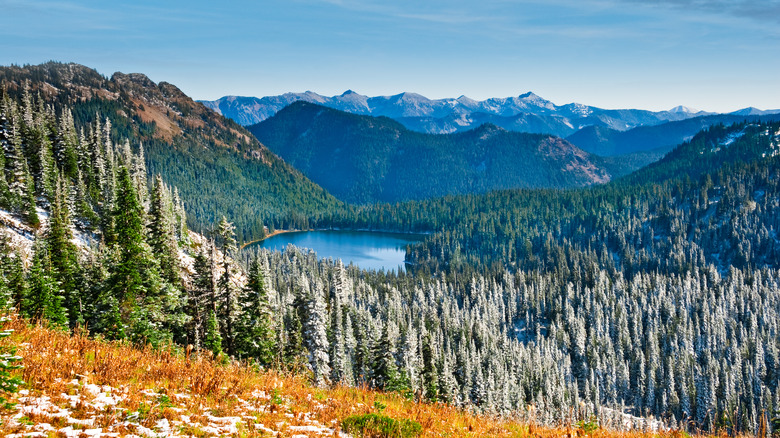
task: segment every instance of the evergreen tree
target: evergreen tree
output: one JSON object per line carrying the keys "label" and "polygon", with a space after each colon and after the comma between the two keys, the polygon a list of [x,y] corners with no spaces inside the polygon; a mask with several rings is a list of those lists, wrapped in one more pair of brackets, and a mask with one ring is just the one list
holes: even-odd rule
{"label": "evergreen tree", "polygon": [[27,280],[29,287],[21,303],[21,313],[32,320],[45,321],[52,326],[66,328],[68,323],[67,311],[63,305],[64,300],[58,283],[53,276],[49,254],[49,250],[43,240],[36,240],[32,264]]}
{"label": "evergreen tree", "polygon": [[207,350],[212,352],[215,357],[218,357],[222,352],[222,339],[220,333],[219,323],[215,311],[210,311],[206,324],[206,329],[204,341],[204,348]]}
{"label": "evergreen tree", "polygon": [[383,390],[398,378],[398,371],[395,362],[394,354],[395,348],[389,338],[388,329],[388,322],[383,327],[380,339],[374,345],[372,371],[372,386]]}
{"label": "evergreen tree", "polygon": [[187,310],[186,311],[190,319],[190,324],[187,338],[189,343],[193,345],[195,349],[200,349],[203,341],[205,322],[205,315],[210,314],[215,311],[213,306],[211,297],[215,294],[212,274],[211,263],[207,255],[208,251],[204,246],[195,255],[193,264],[194,272],[191,286],[188,290]]}
{"label": "evergreen tree", "polygon": [[233,268],[228,258],[237,251],[235,236],[235,227],[223,216],[217,227],[217,235],[221,243],[222,261],[222,272],[219,278],[218,285],[218,289],[222,299],[220,310],[220,318],[223,322],[224,326],[223,331],[223,339],[226,345],[226,350],[229,355],[234,355],[236,351],[235,348],[235,326],[238,313],[238,294],[233,282],[232,272]]}
{"label": "evergreen tree", "polygon": [[155,178],[155,182],[150,202],[148,227],[149,231],[149,243],[159,262],[160,275],[171,285],[179,285],[181,281],[179,272],[178,247],[174,234],[173,209],[170,198],[166,192],[162,179],[159,174]]}
{"label": "evergreen tree", "polygon": [[64,305],[69,311],[69,326],[73,327],[85,323],[85,316],[79,311],[83,308],[82,297],[80,289],[80,269],[78,259],[78,250],[72,242],[71,222],[63,194],[65,181],[60,179],[56,187],[51,205],[48,228],[45,235],[46,243],[50,251],[50,259],[53,276],[60,286],[64,299]]}
{"label": "evergreen tree", "polygon": [[432,346],[432,338],[429,335],[424,338],[422,349],[423,369],[422,379],[423,385],[423,395],[427,401],[434,401],[438,400],[439,393],[438,384],[438,373],[436,367],[433,347]]}
{"label": "evergreen tree", "polygon": [[313,374],[313,383],[317,386],[322,386],[328,384],[331,372],[329,365],[330,361],[328,352],[329,348],[326,330],[328,320],[324,298],[324,292],[319,281],[314,283],[314,287],[309,290],[308,285],[302,286],[303,293],[307,293],[306,312],[306,317],[304,326],[303,337],[309,353],[309,361]]}
{"label": "evergreen tree", "polygon": [[239,355],[253,358],[263,365],[269,365],[273,362],[276,349],[275,341],[276,337],[273,328],[266,284],[263,268],[256,256],[249,265],[248,281],[241,298],[243,311],[239,317],[237,328],[237,350]]}

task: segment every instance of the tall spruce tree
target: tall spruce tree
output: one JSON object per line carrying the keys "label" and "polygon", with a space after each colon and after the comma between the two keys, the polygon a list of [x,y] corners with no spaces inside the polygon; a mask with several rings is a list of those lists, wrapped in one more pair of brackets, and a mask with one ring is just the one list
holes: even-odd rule
{"label": "tall spruce tree", "polygon": [[160,275],[169,283],[178,286],[181,282],[178,255],[178,245],[175,237],[175,233],[172,202],[159,173],[155,178],[149,208],[149,218],[148,222],[149,236],[149,243],[159,262]]}
{"label": "tall spruce tree", "polygon": [[237,353],[241,356],[254,358],[258,363],[268,366],[273,363],[276,350],[275,340],[276,336],[273,327],[266,283],[264,269],[257,257],[255,257],[249,267],[247,283],[243,290],[241,301],[242,312],[237,323]]}
{"label": "tall spruce tree", "polygon": [[223,340],[226,346],[226,350],[229,355],[235,355],[235,338],[236,322],[238,314],[238,295],[237,290],[233,283],[233,266],[228,258],[237,251],[234,225],[223,216],[217,227],[217,236],[221,245],[222,259],[222,271],[218,281],[219,294],[221,295],[220,318],[224,324],[223,333]]}
{"label": "tall spruce tree", "polygon": [[54,194],[50,209],[48,229],[46,230],[45,239],[50,252],[50,260],[54,277],[59,284],[64,298],[64,305],[69,311],[69,327],[74,327],[85,323],[85,317],[82,313],[83,306],[80,279],[81,275],[77,248],[72,242],[71,222],[69,212],[66,204],[64,192],[66,183],[63,179],[59,179]]}
{"label": "tall spruce tree", "polygon": [[43,239],[36,239],[34,250],[32,265],[29,272],[27,281],[28,287],[21,303],[21,313],[32,320],[43,321],[55,327],[67,328],[68,324],[67,310],[63,305],[64,298],[61,293],[60,285],[54,277],[52,271],[49,249]]}

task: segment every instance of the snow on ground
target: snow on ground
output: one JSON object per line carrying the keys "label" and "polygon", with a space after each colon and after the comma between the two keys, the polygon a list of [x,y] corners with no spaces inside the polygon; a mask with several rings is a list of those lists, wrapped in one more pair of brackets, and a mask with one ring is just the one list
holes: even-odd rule
{"label": "snow on ground", "polygon": [[[6,429],[14,432],[4,436],[11,438],[60,436],[71,437],[182,437],[195,435],[200,436],[238,436],[251,429],[275,436],[311,437],[334,436],[345,438],[350,436],[318,422],[314,413],[305,412],[295,415],[289,414],[274,417],[272,421],[265,424],[261,421],[272,397],[261,390],[253,392],[247,401],[237,398],[231,410],[232,416],[221,416],[201,406],[200,412],[189,412],[175,403],[192,399],[190,394],[173,394],[170,400],[164,394],[149,390],[140,391],[145,409],[131,412],[121,406],[130,396],[128,387],[115,388],[105,385],[97,385],[76,379],[67,382],[57,379],[66,390],[59,395],[35,394],[29,390],[20,390],[15,411],[10,416],[2,419]],[[153,409],[164,409],[164,418],[145,421],[145,416]]]}
{"label": "snow on ground", "polygon": [[735,141],[745,135],[745,131],[743,128],[743,130],[736,132],[730,133],[724,140],[719,143],[720,146],[727,147],[734,143]]}

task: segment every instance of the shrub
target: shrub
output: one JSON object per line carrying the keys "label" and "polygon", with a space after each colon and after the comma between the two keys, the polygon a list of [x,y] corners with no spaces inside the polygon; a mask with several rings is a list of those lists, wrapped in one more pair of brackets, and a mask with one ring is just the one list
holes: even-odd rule
{"label": "shrub", "polygon": [[358,437],[367,438],[403,438],[416,437],[420,435],[422,431],[422,426],[418,422],[406,419],[398,420],[379,414],[370,413],[368,414],[350,416],[344,419],[342,423],[343,430]]}

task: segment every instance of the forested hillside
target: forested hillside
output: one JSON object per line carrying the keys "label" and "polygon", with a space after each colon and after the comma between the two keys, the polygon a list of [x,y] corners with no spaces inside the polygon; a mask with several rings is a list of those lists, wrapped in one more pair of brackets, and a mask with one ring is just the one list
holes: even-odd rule
{"label": "forested hillside", "polygon": [[574,187],[606,182],[612,177],[611,172],[626,173],[617,166],[607,168],[600,158],[592,156],[561,139],[547,135],[509,132],[492,125],[485,125],[464,133],[444,135],[424,134],[410,131],[391,119],[355,115],[304,102],[295,102],[269,119],[248,128],[258,139],[287,161],[338,198],[350,203],[391,202],[415,199],[423,199],[461,193],[482,193],[494,189],[528,187]]}
{"label": "forested hillside", "polygon": [[[365,208],[339,225],[396,227],[405,230],[438,230],[422,243],[408,248],[413,273],[399,277],[349,272],[351,292],[338,299],[341,267],[298,267],[305,255],[266,256],[276,272],[279,308],[288,308],[295,296],[328,297],[331,311],[322,320],[340,319],[347,347],[340,346],[339,330],[331,328],[329,372],[346,365],[348,379],[366,379],[381,387],[384,371],[365,365],[390,350],[399,373],[431,397],[506,412],[531,404],[544,407],[551,421],[582,400],[602,415],[623,406],[635,414],[651,414],[666,421],[688,423],[710,430],[751,431],[778,416],[780,363],[780,289],[777,282],[780,256],[776,231],[780,225],[780,123],[715,126],[679,147],[656,165],[608,185],[576,190],[517,190]],[[290,289],[295,280],[288,272],[308,272],[306,282]],[[360,349],[364,342],[351,339],[372,339],[376,346],[368,352]],[[341,302],[344,315],[332,312],[334,302]]]}
{"label": "forested hillside", "polygon": [[[167,84],[153,85],[142,76],[117,74],[110,81],[76,65],[51,64],[40,67],[2,69],[8,90],[0,107],[0,216],[5,236],[0,264],[0,296],[24,316],[50,325],[161,348],[175,343],[228,362],[230,357],[301,374],[317,386],[359,385],[488,413],[511,416],[521,412],[547,424],[583,419],[590,424],[633,424],[640,428],[679,427],[683,429],[763,434],[780,430],[780,161],[780,122],[712,126],[677,147],[659,162],[609,183],[573,189],[512,189],[391,204],[345,206],[290,168],[231,123],[192,107]],[[203,222],[231,204],[235,207],[246,237],[268,225],[387,229],[431,232],[423,242],[407,247],[411,268],[405,273],[367,272],[290,246],[285,252],[238,252],[232,218]],[[298,103],[290,109],[308,113],[307,129],[279,128],[304,145],[315,135],[331,140],[329,154],[356,156],[352,170],[368,169],[359,178],[364,187],[351,196],[367,196],[383,165],[392,170],[393,161],[375,163],[336,139],[356,135],[345,127],[369,123],[382,134],[409,136],[392,121],[347,115],[360,123],[342,126],[323,116],[329,109]],[[508,134],[489,126],[451,138],[466,138],[507,163],[527,162],[545,170],[534,154],[514,155],[501,143],[482,143]],[[526,136],[525,150],[559,152],[582,168],[591,162],[566,143],[542,136]],[[439,170],[419,167],[407,178],[453,180],[461,163],[483,163],[472,158],[443,163]],[[256,194],[257,204],[239,208],[246,193],[221,192],[242,181],[273,192]],[[185,209],[191,205],[204,209],[192,224],[214,231],[207,238],[187,231]],[[340,169],[325,155],[304,158],[334,173]],[[405,149],[405,159],[415,162],[430,158]],[[375,156],[380,142],[359,143]],[[188,190],[174,188],[165,178],[190,184]],[[286,205],[300,200],[303,204],[292,214]],[[433,145],[458,152],[455,142]]]}
{"label": "forested hillside", "polygon": [[186,203],[190,225],[198,231],[204,231],[224,215],[236,224],[238,240],[244,241],[263,236],[263,224],[275,224],[279,227],[306,225],[306,218],[340,203],[270,152],[242,127],[214,113],[185,95],[173,85],[163,82],[156,84],[142,74],[115,74],[109,79],[84,66],[51,62],[43,65],[18,67],[0,67],[0,84],[12,98],[21,98],[26,86],[32,96],[39,97],[46,104],[55,104],[61,110],[69,110],[76,125],[82,127],[93,126],[102,129],[106,118],[111,119],[110,134],[116,138],[130,138],[138,144],[143,144],[147,169],[152,174],[160,174],[165,182],[176,186]]}
{"label": "forested hillside", "polygon": [[257,265],[245,275],[229,257],[237,252],[233,225],[223,217],[214,227],[213,240],[187,231],[185,210],[177,189],[165,184],[160,176],[149,178],[141,145],[112,135],[111,120],[100,117],[93,125],[76,124],[69,106],[50,105],[24,87],[18,102],[3,93],[0,102],[0,216],[0,309],[14,308],[21,316],[60,329],[86,330],[110,340],[125,340],[158,348],[176,343],[214,352],[252,358],[266,364],[275,339],[271,328],[262,274]]}
{"label": "forested hillside", "polygon": [[689,140],[700,131],[714,125],[730,125],[736,123],[747,122],[754,123],[775,121],[780,120],[780,114],[758,115],[719,114],[697,117],[649,126],[642,126],[627,130],[617,130],[604,126],[594,125],[585,127],[565,139],[586,151],[601,156],[608,156],[621,155],[639,152],[656,151],[667,152],[681,143]]}

